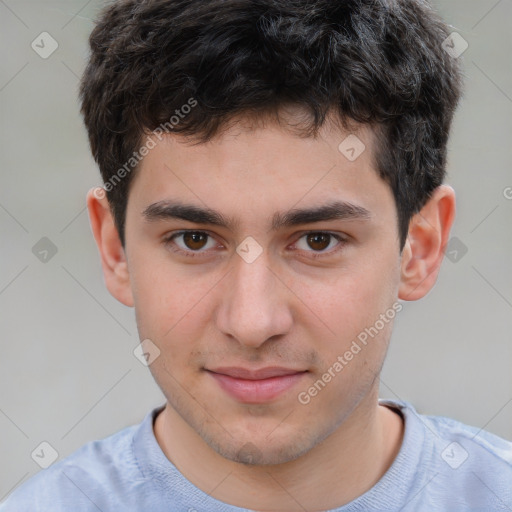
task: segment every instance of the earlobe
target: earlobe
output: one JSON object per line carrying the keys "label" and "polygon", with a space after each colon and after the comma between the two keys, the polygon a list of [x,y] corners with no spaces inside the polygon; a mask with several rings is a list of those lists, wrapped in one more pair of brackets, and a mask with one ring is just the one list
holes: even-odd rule
{"label": "earlobe", "polygon": [[425,296],[434,286],[444,255],[445,248],[449,238],[450,231],[455,215],[455,192],[449,185],[442,185],[435,189],[430,198],[421,210],[411,218],[407,240],[402,252],[401,263],[401,274],[398,297],[403,300],[417,300]]}
{"label": "earlobe", "polygon": [[100,254],[102,267],[106,286],[110,293],[118,300],[127,306],[131,307],[134,305],[129,276],[129,274],[125,251],[121,243],[117,229],[104,190],[97,187],[88,191],[86,199],[91,227]]}

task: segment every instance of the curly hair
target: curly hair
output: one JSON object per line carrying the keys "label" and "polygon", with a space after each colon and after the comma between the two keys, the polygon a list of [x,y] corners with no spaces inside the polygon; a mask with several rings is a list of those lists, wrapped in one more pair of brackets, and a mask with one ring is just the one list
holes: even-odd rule
{"label": "curly hair", "polygon": [[[427,2],[422,0],[118,0],[107,6],[100,14],[89,40],[91,53],[80,84],[81,110],[88,133],[91,149],[105,183],[132,157],[146,134],[156,129],[185,134],[200,142],[208,141],[237,116],[269,116],[287,103],[303,107],[309,115],[301,129],[304,136],[314,136],[332,111],[346,127],[351,121],[371,125],[378,136],[374,158],[378,173],[391,187],[396,202],[401,250],[405,242],[411,217],[418,212],[445,177],[447,143],[453,115],[462,93],[462,73],[459,61],[448,54],[442,46],[450,33],[449,28]],[[127,199],[135,168],[112,186],[107,187],[107,196],[123,246]],[[179,114],[179,122],[169,123],[170,118]]]}

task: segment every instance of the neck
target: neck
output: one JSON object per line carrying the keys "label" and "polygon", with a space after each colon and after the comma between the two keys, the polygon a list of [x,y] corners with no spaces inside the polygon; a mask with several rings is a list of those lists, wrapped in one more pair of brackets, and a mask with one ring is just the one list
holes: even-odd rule
{"label": "neck", "polygon": [[403,435],[403,421],[400,415],[386,407],[378,405],[377,397],[373,396],[354,410],[348,419],[329,436],[304,455],[292,461],[276,465],[254,466],[237,463],[220,456],[167,404],[165,408],[157,417],[154,427],[156,439],[167,457],[190,482],[213,498],[239,507],[270,511],[291,512],[306,510],[324,510],[340,507],[368,491],[384,474],[391,465],[400,448]]}

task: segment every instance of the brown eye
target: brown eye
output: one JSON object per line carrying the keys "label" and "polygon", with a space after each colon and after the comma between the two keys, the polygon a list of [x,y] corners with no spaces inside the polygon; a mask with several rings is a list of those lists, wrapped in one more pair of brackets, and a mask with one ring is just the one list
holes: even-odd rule
{"label": "brown eye", "polygon": [[332,237],[332,235],[325,233],[312,233],[307,235],[307,242],[310,247],[315,250],[321,251],[325,249],[329,246],[330,240]]}
{"label": "brown eye", "polygon": [[188,256],[193,256],[206,255],[209,249],[215,248],[215,241],[212,236],[206,232],[200,231],[180,231],[182,232],[175,233],[165,238],[164,243],[166,247],[176,253]]}
{"label": "brown eye", "polygon": [[343,235],[327,232],[323,232],[312,232],[304,233],[295,244],[295,248],[300,250],[301,252],[309,253],[309,257],[313,258],[334,256],[337,252],[342,250],[347,242],[347,240]]}
{"label": "brown eye", "polygon": [[208,234],[201,232],[188,232],[182,234],[183,238],[183,241],[188,249],[195,250],[199,250],[203,248],[206,244],[208,240]]}

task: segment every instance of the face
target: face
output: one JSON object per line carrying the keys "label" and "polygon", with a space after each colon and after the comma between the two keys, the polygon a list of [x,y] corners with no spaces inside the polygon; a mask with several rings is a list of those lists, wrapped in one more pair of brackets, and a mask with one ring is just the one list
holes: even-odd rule
{"label": "face", "polygon": [[149,368],[173,409],[214,451],[234,461],[264,464],[284,463],[305,454],[343,424],[355,412],[374,407],[378,380],[392,328],[400,274],[400,260],[396,208],[390,187],[378,176],[373,160],[373,135],[369,128],[359,128],[357,135],[367,148],[352,162],[337,148],[349,134],[326,123],[317,138],[301,138],[277,124],[251,128],[240,122],[207,144],[191,145],[181,135],[167,135],[148,153],[131,185],[126,217],[126,256],[140,339],[150,339],[161,352]]}

